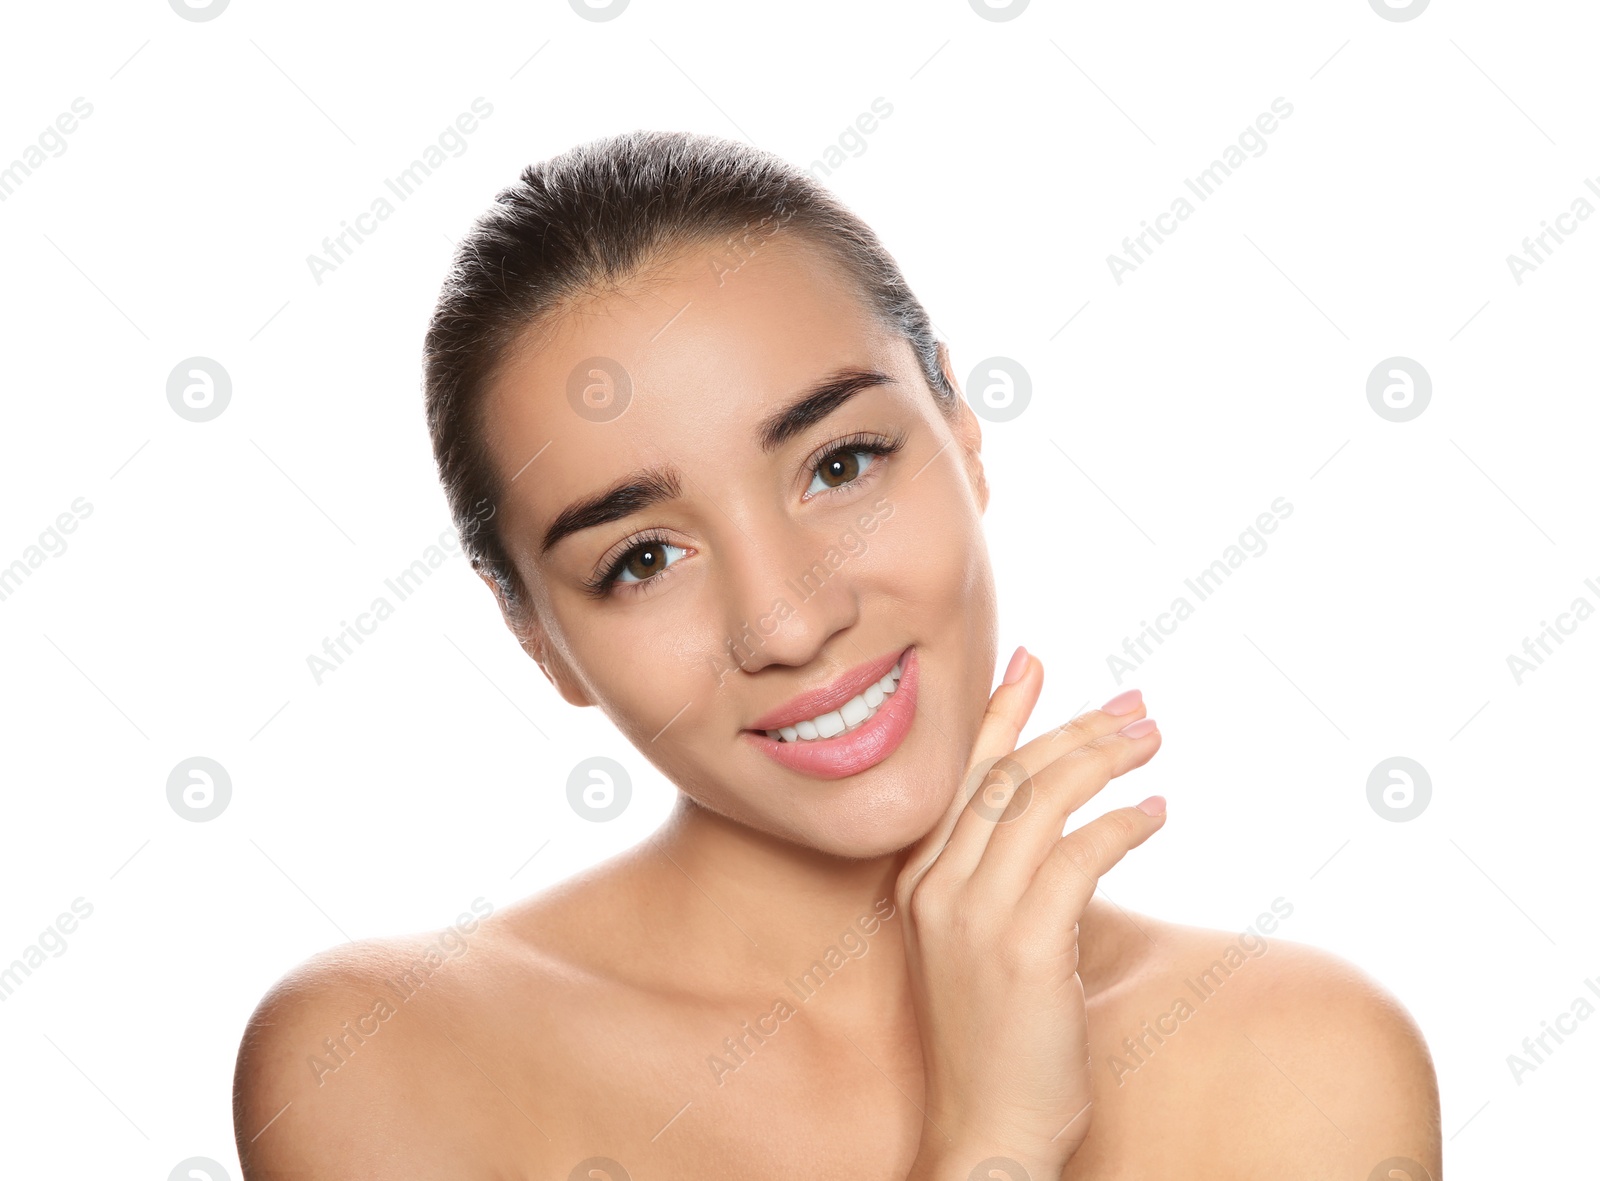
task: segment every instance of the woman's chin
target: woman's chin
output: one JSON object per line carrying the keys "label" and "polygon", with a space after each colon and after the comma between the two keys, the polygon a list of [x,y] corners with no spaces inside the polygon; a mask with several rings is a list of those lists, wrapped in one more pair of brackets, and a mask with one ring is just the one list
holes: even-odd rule
{"label": "woman's chin", "polygon": [[[700,806],[734,823],[799,846],[832,856],[861,860],[888,857],[914,845],[941,823],[951,804],[959,776],[950,752],[908,744],[884,763],[851,776],[830,779],[786,776],[787,782],[752,775],[736,784],[720,784],[716,794],[691,793]],[[669,778],[704,782],[708,777],[697,771],[674,768]]]}
{"label": "woman's chin", "polygon": [[891,788],[880,793],[838,801],[836,806],[807,817],[808,834],[803,842],[829,854],[856,859],[872,859],[893,855],[918,842],[941,821],[950,800],[916,789],[896,790]]}

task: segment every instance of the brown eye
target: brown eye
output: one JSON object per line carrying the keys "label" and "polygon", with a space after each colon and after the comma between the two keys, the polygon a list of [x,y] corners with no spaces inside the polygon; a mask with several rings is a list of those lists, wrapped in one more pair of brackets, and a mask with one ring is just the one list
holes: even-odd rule
{"label": "brown eye", "polygon": [[612,561],[606,571],[585,584],[590,593],[602,599],[620,583],[632,588],[657,577],[686,554],[686,549],[656,538],[647,538],[639,541]]}
{"label": "brown eye", "polygon": [[667,556],[662,545],[653,543],[636,549],[630,553],[623,565],[623,571],[630,579],[641,581],[657,573],[667,566]]}
{"label": "brown eye", "polygon": [[904,443],[904,438],[884,438],[876,436],[862,436],[836,440],[831,444],[832,450],[821,452],[821,458],[813,463],[811,480],[803,495],[808,499],[821,493],[842,489],[866,479],[876,479],[880,463],[900,450]]}
{"label": "brown eye", "polygon": [[620,557],[596,580],[588,585],[596,595],[605,595],[617,581],[632,586],[649,581],[682,557],[686,550],[669,542],[647,537]]}
{"label": "brown eye", "polygon": [[818,476],[827,487],[839,487],[860,477],[862,466],[859,457],[866,452],[840,451],[825,457],[816,470]]}

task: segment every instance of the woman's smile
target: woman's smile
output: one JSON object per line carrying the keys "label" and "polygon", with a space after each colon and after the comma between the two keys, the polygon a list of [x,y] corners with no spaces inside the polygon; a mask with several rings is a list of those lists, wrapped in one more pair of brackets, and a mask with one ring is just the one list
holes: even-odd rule
{"label": "woman's smile", "polygon": [[768,757],[786,767],[817,778],[838,779],[857,774],[887,759],[905,739],[915,718],[919,672],[916,648],[907,648],[855,667],[823,687],[803,693],[760,718],[741,734]]}

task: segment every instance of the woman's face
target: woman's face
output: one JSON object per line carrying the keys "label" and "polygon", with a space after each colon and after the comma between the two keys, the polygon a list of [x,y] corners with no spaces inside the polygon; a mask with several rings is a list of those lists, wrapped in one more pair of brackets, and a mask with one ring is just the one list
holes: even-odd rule
{"label": "woman's face", "polygon": [[[989,693],[997,649],[993,584],[980,518],[986,500],[976,420],[963,400],[952,418],[939,411],[909,344],[880,324],[825,253],[781,233],[750,248],[713,244],[679,254],[624,290],[577,301],[552,325],[528,332],[488,391],[488,443],[505,492],[495,523],[530,597],[517,632],[568,702],[598,705],[645,756],[698,803],[739,823],[835,855],[871,858],[905,848],[934,826],[955,790]],[[866,681],[898,664],[894,693]]]}

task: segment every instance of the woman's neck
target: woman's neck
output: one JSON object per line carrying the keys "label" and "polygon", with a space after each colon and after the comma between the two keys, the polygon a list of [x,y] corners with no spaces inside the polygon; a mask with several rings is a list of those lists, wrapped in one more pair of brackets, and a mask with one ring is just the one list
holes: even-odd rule
{"label": "woman's neck", "polygon": [[[638,852],[634,871],[644,876],[635,895],[644,902],[642,924],[669,938],[680,956],[687,953],[714,971],[707,974],[734,989],[767,990],[778,972],[783,979],[795,978],[837,948],[850,958],[851,993],[862,999],[879,996],[887,1009],[900,1003],[906,988],[902,935],[905,918],[895,907],[895,885],[905,854],[860,860],[840,858],[761,833],[709,811],[682,794],[671,817]],[[1079,920],[1080,974],[1089,997],[1115,984],[1148,937],[1134,917],[1095,895]],[[861,952],[853,930],[877,956]],[[841,947],[842,936],[855,947]]]}

